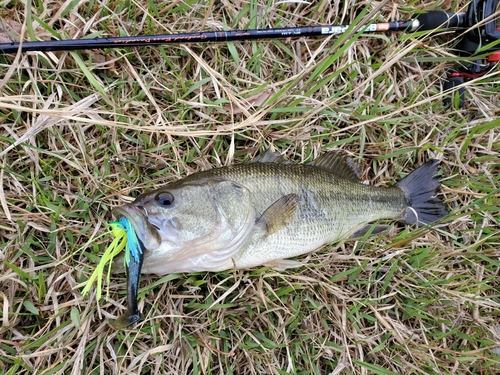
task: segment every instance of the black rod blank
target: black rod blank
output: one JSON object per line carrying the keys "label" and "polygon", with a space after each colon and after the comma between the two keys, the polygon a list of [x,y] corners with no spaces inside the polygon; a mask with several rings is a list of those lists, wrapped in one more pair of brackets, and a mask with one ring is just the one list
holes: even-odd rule
{"label": "black rod blank", "polygon": [[[99,49],[156,45],[236,41],[295,37],[306,37],[336,35],[345,33],[350,25],[332,25],[328,26],[316,26],[260,29],[217,31],[156,35],[86,39],[39,41],[18,43],[0,43],[0,53],[12,53],[37,51],[41,52],[50,51],[65,51],[89,49]],[[421,14],[415,20],[395,22],[375,23],[360,27],[359,31],[367,33],[394,31],[403,31],[430,30],[438,28],[458,27],[462,25],[463,13],[448,13],[440,11],[436,11]]]}

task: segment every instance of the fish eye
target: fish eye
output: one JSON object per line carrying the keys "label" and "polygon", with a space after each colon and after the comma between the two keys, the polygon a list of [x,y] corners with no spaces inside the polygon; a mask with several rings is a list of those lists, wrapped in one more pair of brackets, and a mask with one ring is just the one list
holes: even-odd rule
{"label": "fish eye", "polygon": [[169,206],[173,204],[174,200],[174,198],[172,194],[167,192],[159,192],[161,193],[157,193],[155,197],[155,200],[159,205],[164,206]]}

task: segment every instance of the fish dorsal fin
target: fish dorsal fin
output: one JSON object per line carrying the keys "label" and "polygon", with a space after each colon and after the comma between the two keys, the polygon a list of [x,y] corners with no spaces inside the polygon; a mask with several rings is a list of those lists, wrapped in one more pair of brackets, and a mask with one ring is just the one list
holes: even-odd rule
{"label": "fish dorsal fin", "polygon": [[297,194],[289,194],[274,202],[273,204],[268,207],[257,221],[257,225],[261,224],[265,226],[266,236],[270,235],[282,229],[292,220],[298,205],[299,198]]}
{"label": "fish dorsal fin", "polygon": [[259,154],[252,159],[249,163],[267,163],[286,164],[290,164],[290,161],[289,161],[283,156],[276,152],[270,151],[271,150],[267,150],[264,152]]}
{"label": "fish dorsal fin", "polygon": [[318,168],[320,168],[336,175],[352,181],[358,182],[361,180],[361,176],[358,164],[347,156],[336,151],[332,151],[322,155],[314,160],[309,164]]}

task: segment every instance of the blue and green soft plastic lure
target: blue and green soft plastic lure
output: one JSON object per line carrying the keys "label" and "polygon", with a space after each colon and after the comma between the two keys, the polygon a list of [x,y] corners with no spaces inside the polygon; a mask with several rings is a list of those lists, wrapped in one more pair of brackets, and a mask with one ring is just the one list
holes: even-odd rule
{"label": "blue and green soft plastic lure", "polygon": [[113,259],[125,248],[124,266],[127,270],[130,266],[131,256],[134,263],[142,263],[139,258],[142,258],[142,251],[136,234],[128,219],[124,217],[120,217],[118,221],[108,223],[111,229],[110,232],[115,238],[114,239],[105,251],[98,264],[85,286],[82,292],[84,296],[89,292],[92,285],[97,279],[97,289],[96,298],[100,299],[102,295],[102,280],[105,267],[108,265],[107,280],[109,286],[111,267]]}
{"label": "blue and green soft plastic lure", "polygon": [[110,223],[111,229],[111,234],[115,237],[104,253],[99,263],[86,284],[82,292],[83,295],[87,294],[95,280],[97,279],[97,289],[96,298],[99,300],[102,294],[102,280],[105,267],[108,263],[107,282],[109,286],[112,263],[113,259],[125,248],[125,252],[124,263],[127,275],[127,296],[128,302],[127,307],[127,311],[116,320],[115,326],[121,329],[127,327],[140,320],[141,316],[138,307],[137,300],[139,279],[144,255],[141,246],[134,229],[126,217],[120,217],[118,221]]}

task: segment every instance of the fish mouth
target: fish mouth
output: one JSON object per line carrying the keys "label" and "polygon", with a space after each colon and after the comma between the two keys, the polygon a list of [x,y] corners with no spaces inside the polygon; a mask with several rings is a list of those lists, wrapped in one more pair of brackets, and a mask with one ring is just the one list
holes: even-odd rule
{"label": "fish mouth", "polygon": [[126,205],[118,207],[112,209],[112,214],[118,219],[121,217],[128,219],[132,226],[142,246],[146,250],[154,250],[161,246],[161,237],[157,227],[151,224],[141,208],[132,204],[126,204]]}

